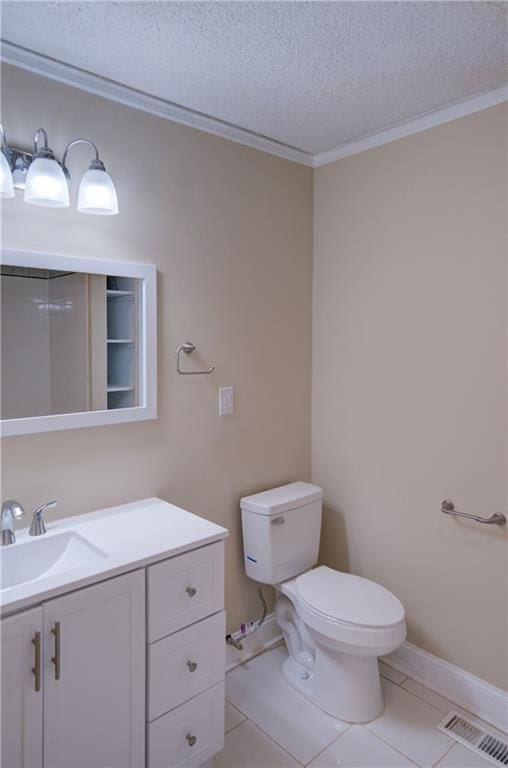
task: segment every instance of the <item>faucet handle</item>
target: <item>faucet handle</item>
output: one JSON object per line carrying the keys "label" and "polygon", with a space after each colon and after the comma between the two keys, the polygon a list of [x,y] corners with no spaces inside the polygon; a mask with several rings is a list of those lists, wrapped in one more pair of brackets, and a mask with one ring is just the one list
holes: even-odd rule
{"label": "faucet handle", "polygon": [[42,515],[45,511],[49,508],[55,507],[57,504],[57,500],[52,500],[45,503],[39,507],[34,511],[31,525],[29,531],[29,535],[34,536],[42,535],[46,533],[46,527]]}

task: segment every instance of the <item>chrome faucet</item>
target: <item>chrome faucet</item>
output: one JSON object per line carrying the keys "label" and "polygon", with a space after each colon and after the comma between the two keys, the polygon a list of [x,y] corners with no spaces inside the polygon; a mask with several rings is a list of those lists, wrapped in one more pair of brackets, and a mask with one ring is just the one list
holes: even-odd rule
{"label": "chrome faucet", "polygon": [[42,515],[45,511],[49,508],[55,507],[57,504],[57,500],[53,500],[44,504],[38,508],[34,511],[29,533],[30,536],[37,536],[42,535],[46,533],[46,527]]}
{"label": "chrome faucet", "polygon": [[11,545],[15,543],[16,539],[14,531],[14,520],[20,518],[26,514],[22,505],[17,500],[8,500],[2,504],[1,511],[1,522],[0,526],[1,534],[1,546]]}

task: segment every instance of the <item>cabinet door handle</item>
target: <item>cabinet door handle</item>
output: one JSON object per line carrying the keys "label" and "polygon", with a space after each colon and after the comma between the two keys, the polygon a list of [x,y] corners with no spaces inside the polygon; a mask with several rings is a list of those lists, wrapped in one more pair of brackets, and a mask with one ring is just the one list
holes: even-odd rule
{"label": "cabinet door handle", "polygon": [[39,692],[41,689],[41,634],[38,630],[31,641],[34,647],[34,666],[31,671],[34,675],[35,679],[35,692]]}
{"label": "cabinet door handle", "polygon": [[197,592],[196,588],[189,586],[187,586],[186,588],[186,592],[190,598],[195,596]]}
{"label": "cabinet door handle", "polygon": [[186,738],[188,743],[191,747],[195,745],[197,740],[197,737],[193,735],[189,734],[187,734]]}
{"label": "cabinet door handle", "polygon": [[187,664],[188,668],[190,672],[192,672],[196,671],[198,665],[196,662],[189,660],[188,659]]}
{"label": "cabinet door handle", "polygon": [[59,621],[56,621],[53,628],[51,632],[54,636],[54,643],[55,655],[50,658],[55,667],[54,676],[55,676],[55,680],[59,680],[61,676],[61,625]]}

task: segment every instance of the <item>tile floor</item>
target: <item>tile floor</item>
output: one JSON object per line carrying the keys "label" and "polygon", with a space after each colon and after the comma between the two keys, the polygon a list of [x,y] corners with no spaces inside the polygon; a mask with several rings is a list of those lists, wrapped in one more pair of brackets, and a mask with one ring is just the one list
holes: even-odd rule
{"label": "tile floor", "polygon": [[378,719],[365,725],[352,725],[338,721],[322,712],[290,687],[279,672],[287,650],[280,646],[261,655],[231,671],[226,678],[226,727],[225,748],[214,760],[214,768],[337,768],[415,768],[487,768],[492,764],[473,753],[436,729],[444,713],[455,707],[450,702],[380,661],[380,667],[385,698],[385,710]]}

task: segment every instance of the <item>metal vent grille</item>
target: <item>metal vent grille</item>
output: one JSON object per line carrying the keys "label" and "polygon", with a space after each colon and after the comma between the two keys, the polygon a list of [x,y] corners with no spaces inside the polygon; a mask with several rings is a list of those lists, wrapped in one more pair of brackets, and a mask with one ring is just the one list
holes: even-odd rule
{"label": "metal vent grille", "polygon": [[451,736],[456,740],[476,753],[481,755],[497,766],[508,766],[508,743],[491,732],[480,723],[464,717],[456,712],[451,711],[437,727],[443,732]]}

